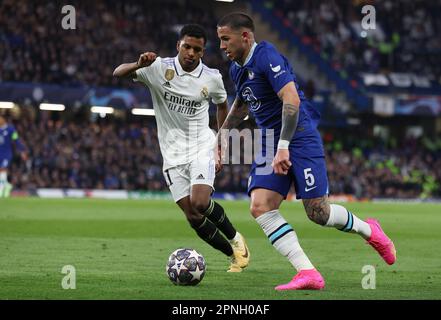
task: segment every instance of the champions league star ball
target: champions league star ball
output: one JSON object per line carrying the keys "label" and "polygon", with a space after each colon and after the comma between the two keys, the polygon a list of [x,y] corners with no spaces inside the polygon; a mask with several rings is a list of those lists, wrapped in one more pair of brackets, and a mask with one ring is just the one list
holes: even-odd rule
{"label": "champions league star ball", "polygon": [[166,272],[170,280],[176,285],[197,285],[203,278],[205,274],[206,269],[206,265],[205,260],[201,254],[194,250],[189,248],[181,248],[174,251],[169,257],[166,267]]}

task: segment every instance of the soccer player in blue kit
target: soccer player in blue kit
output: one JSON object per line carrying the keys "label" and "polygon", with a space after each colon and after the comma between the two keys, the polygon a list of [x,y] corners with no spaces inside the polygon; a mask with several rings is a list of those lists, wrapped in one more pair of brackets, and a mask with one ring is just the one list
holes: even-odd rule
{"label": "soccer player in blue kit", "polygon": [[26,159],[25,147],[21,142],[18,136],[18,134],[13,125],[8,124],[4,116],[0,115],[0,198],[10,197],[9,196],[12,186],[7,179],[7,169],[12,159],[13,154],[13,150],[12,146],[14,142],[15,143],[19,152],[21,153],[23,159]]}
{"label": "soccer player in blue kit", "polygon": [[[329,203],[326,165],[322,141],[317,128],[320,116],[301,91],[297,83],[292,67],[285,57],[279,53],[273,45],[264,41],[256,43],[254,36],[254,22],[248,15],[241,13],[230,13],[222,18],[216,26],[221,48],[231,61],[230,75],[235,84],[236,98],[221,129],[226,130],[234,128],[251,112],[258,126],[262,131],[262,155],[254,158],[249,179],[248,192],[251,198],[251,213],[274,247],[291,262],[297,273],[289,283],[276,286],[275,290],[319,290],[325,287],[324,279],[308,258],[301,247],[295,232],[279,212],[279,208],[294,182],[297,198],[302,200],[306,213],[310,220],[322,226],[333,227],[345,232],[357,233],[373,247],[388,264],[393,264],[396,259],[396,251],[393,243],[382,230],[377,220],[372,219],[362,220],[342,206]],[[266,133],[269,128],[273,130],[275,156],[266,154]],[[259,168],[263,167],[268,159],[272,160],[272,172],[268,174],[259,174]],[[220,137],[218,143],[224,143]],[[222,165],[218,162],[217,167]]]}

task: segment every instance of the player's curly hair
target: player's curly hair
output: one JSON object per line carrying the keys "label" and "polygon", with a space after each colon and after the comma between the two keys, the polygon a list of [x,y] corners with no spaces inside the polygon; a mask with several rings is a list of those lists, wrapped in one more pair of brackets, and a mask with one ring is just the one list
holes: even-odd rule
{"label": "player's curly hair", "polygon": [[204,42],[204,46],[206,44],[207,40],[207,35],[205,30],[201,25],[195,24],[187,24],[182,27],[179,38],[181,40],[186,36],[188,36],[198,38],[203,38]]}

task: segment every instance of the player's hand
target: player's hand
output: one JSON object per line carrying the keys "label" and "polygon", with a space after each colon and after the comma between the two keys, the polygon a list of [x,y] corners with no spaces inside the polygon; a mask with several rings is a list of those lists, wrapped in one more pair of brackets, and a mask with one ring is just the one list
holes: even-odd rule
{"label": "player's hand", "polygon": [[215,166],[216,174],[221,171],[224,163],[225,163],[226,159],[226,152],[228,152],[228,136],[223,136],[219,131],[215,138],[216,143],[215,150],[214,149],[215,155]]}
{"label": "player's hand", "polygon": [[288,149],[278,149],[274,159],[273,160],[272,165],[275,174],[284,175],[285,175],[289,172],[288,171],[292,164],[290,160],[289,159],[290,155]]}
{"label": "player's hand", "polygon": [[215,151],[214,154],[215,167],[216,173],[217,175],[222,169],[222,159],[221,150],[220,146],[218,146]]}
{"label": "player's hand", "polygon": [[144,52],[146,53],[142,53],[139,58],[137,63],[138,67],[145,67],[149,66],[155,61],[157,57],[156,53],[152,52]]}
{"label": "player's hand", "polygon": [[223,164],[222,160],[223,160],[222,150],[221,145],[217,145],[216,147],[215,154],[215,173],[217,174],[222,170]]}

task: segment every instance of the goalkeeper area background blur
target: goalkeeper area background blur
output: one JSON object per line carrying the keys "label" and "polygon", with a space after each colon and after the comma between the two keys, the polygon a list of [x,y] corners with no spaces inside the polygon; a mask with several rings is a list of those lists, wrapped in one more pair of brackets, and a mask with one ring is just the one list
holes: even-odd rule
{"label": "goalkeeper area background blur", "polygon": [[[273,286],[288,281],[293,275],[293,269],[286,260],[275,251],[248,212],[248,201],[221,201],[236,227],[246,236],[251,253],[250,266],[241,273],[233,274],[226,272],[228,261],[220,254],[196,237],[175,204],[170,201],[152,200],[79,200],[3,199],[0,215],[0,299],[167,299],[171,300],[206,299],[441,299],[441,262],[439,252],[441,217],[438,204],[389,204],[355,203],[347,204],[349,210],[356,212],[362,218],[376,216],[396,244],[398,258],[396,264],[388,267],[373,249],[364,243],[359,236],[344,234],[333,229],[325,229],[308,221],[300,203],[286,203],[281,207],[285,217],[294,226],[304,249],[326,279],[326,289],[320,292],[304,291],[276,292]],[[164,271],[169,254],[179,247],[191,247],[200,252],[207,261],[207,272],[202,282],[194,287],[174,286]],[[61,272],[64,265],[74,266],[76,273],[76,290],[62,289],[62,280],[66,275]],[[361,271],[366,264],[375,267],[375,289],[363,289],[362,282],[367,273]]]}

